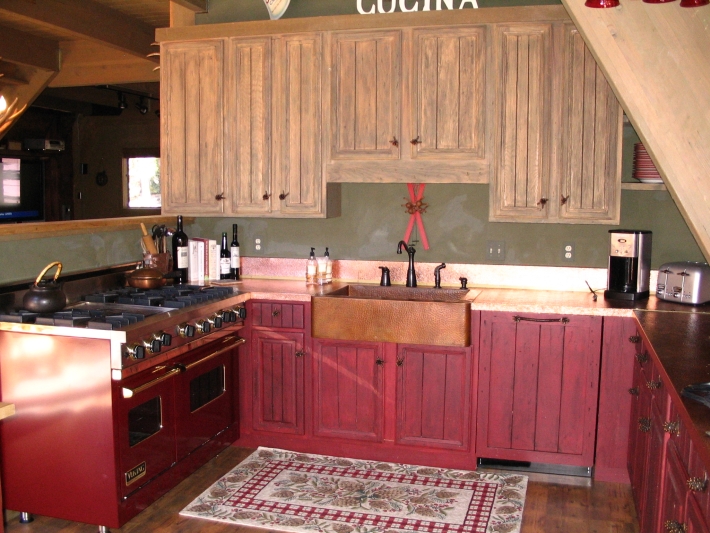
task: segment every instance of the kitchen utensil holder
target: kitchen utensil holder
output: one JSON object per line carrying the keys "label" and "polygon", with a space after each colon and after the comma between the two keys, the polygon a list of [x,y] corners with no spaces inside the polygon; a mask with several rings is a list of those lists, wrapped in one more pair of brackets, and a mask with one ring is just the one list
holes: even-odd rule
{"label": "kitchen utensil holder", "polygon": [[172,271],[172,258],[170,253],[158,253],[156,254],[144,253],[143,258],[144,266],[147,268],[155,268],[159,270],[164,274],[166,274]]}

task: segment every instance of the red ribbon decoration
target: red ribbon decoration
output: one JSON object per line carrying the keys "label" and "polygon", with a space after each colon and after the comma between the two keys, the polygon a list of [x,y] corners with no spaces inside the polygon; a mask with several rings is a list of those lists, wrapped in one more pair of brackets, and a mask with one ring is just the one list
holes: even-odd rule
{"label": "red ribbon decoration", "polygon": [[[429,245],[420,211],[418,210],[411,214],[404,238],[403,240],[408,243],[415,223],[416,222],[423,246],[425,250],[429,250]],[[416,185],[412,183],[407,183],[411,203],[416,205],[416,202],[422,200],[426,184],[420,184]]]}

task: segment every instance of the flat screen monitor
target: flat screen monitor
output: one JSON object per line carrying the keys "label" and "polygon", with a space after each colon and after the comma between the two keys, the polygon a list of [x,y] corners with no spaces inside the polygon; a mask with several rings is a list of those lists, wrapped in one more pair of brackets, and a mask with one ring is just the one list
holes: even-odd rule
{"label": "flat screen monitor", "polygon": [[0,224],[44,220],[44,164],[43,160],[33,159],[14,158],[2,157],[0,161]]}

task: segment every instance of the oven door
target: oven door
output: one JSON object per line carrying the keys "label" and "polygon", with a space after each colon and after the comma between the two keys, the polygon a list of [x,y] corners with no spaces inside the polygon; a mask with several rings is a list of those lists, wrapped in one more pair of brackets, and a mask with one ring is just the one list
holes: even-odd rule
{"label": "oven door", "polygon": [[236,368],[235,359],[238,346],[246,342],[235,334],[206,345],[181,357],[177,362],[183,372],[175,379],[176,437],[177,460],[181,459],[236,422],[237,409],[234,404],[238,396],[234,390],[236,382],[235,376]]}
{"label": "oven door", "polygon": [[174,398],[175,378],[182,370],[176,367],[159,365],[120,382],[118,387],[116,403],[119,462],[121,469],[121,493],[124,498],[169,468],[176,462],[175,444],[175,419]]}

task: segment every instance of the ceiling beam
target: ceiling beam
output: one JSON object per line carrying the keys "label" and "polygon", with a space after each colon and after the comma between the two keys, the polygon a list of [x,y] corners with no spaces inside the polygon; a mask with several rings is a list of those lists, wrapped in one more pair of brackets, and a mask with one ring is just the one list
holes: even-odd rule
{"label": "ceiling beam", "polygon": [[28,34],[24,32],[5,27],[0,27],[0,57],[5,61],[13,63],[27,65],[51,71],[58,71],[60,67],[60,59],[58,42]]}
{"label": "ceiling beam", "polygon": [[[151,44],[154,40],[155,29],[151,26],[92,0],[44,0],[40,2],[23,0],[0,0],[0,13],[17,16],[66,33],[70,36],[98,42],[132,55],[143,58],[153,51]],[[151,58],[153,62],[158,62],[158,58]]]}
{"label": "ceiling beam", "polygon": [[170,0],[174,3],[191,10],[196,13],[204,13],[208,11],[207,4],[207,0]]}

